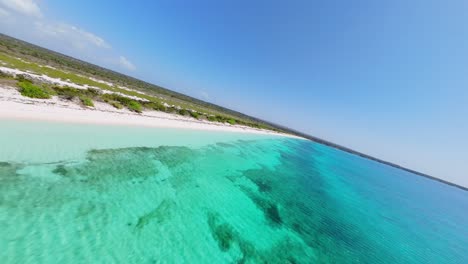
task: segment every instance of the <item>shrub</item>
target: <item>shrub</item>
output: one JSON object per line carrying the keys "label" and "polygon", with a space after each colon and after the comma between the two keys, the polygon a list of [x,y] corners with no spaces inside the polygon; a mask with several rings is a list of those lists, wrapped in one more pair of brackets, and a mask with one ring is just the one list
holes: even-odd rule
{"label": "shrub", "polygon": [[128,106],[131,102],[135,102],[135,101],[127,97],[122,96],[118,95],[113,94],[115,95],[114,96],[115,100],[123,104],[123,105],[127,105]]}
{"label": "shrub", "polygon": [[184,115],[188,114],[188,111],[184,109],[179,109],[178,112],[179,115],[186,116]]}
{"label": "shrub", "polygon": [[[116,108],[120,109],[124,106],[125,106],[130,110],[136,112],[141,113],[143,108],[141,104],[138,102],[127,97],[116,94],[104,94],[100,96],[105,102],[109,103]],[[143,103],[146,105],[149,103]]]}
{"label": "shrub", "polygon": [[154,101],[150,101],[152,102],[146,102],[144,103],[144,107],[150,109],[160,111],[166,111],[166,107],[162,104],[158,102]]}
{"label": "shrub", "polygon": [[44,99],[48,99],[52,96],[46,92],[39,87],[34,85],[30,82],[30,81],[26,80],[25,81],[21,81],[17,83],[20,88],[20,93],[24,96],[32,98]]}
{"label": "shrub", "polygon": [[108,102],[116,101],[114,95],[112,94],[104,94],[102,95],[101,96],[101,97],[104,101],[110,103]]}
{"label": "shrub", "polygon": [[131,100],[130,100],[128,104],[126,104],[129,110],[140,113],[142,112],[142,108],[141,104],[138,103],[138,102]]}
{"label": "shrub", "polygon": [[42,84],[41,89],[48,94],[52,96],[55,95],[57,95],[56,91],[52,88],[45,84]]}
{"label": "shrub", "polygon": [[226,121],[228,122],[228,123],[232,125],[236,124],[236,120],[232,119],[230,119]]}
{"label": "shrub", "polygon": [[169,113],[173,113],[177,112],[177,109],[173,108],[175,107],[170,106],[166,108],[165,112]]}
{"label": "shrub", "polygon": [[93,101],[89,98],[85,96],[80,96],[79,98],[83,105],[90,107],[94,107],[94,105]]}
{"label": "shrub", "polygon": [[120,96],[116,94],[108,94],[106,93],[101,96],[102,99],[106,101],[120,101]]}
{"label": "shrub", "polygon": [[82,93],[83,92],[78,89],[72,88],[67,86],[63,87],[56,86],[52,88],[59,96],[68,100],[72,100],[75,97],[77,97],[81,95]]}
{"label": "shrub", "polygon": [[223,123],[227,121],[228,120],[224,117],[220,115],[216,115],[215,117],[215,121]]}
{"label": "shrub", "polygon": [[114,107],[117,109],[121,109],[123,108],[122,104],[118,103],[120,102],[113,101],[109,101],[111,102],[107,102],[109,103]]}
{"label": "shrub", "polygon": [[111,99],[119,102],[123,105],[127,106],[132,102],[137,102],[127,97],[116,94],[106,94],[104,95]]}
{"label": "shrub", "polygon": [[94,98],[100,95],[101,95],[101,91],[97,89],[93,88],[88,88],[87,91],[87,93],[89,96]]}
{"label": "shrub", "polygon": [[193,111],[189,111],[190,115],[194,118],[198,119],[200,115],[199,114],[198,112]]}
{"label": "shrub", "polygon": [[164,104],[159,104],[158,108],[159,106],[159,109],[157,110],[161,111],[166,112],[167,110],[166,106],[162,105]]}

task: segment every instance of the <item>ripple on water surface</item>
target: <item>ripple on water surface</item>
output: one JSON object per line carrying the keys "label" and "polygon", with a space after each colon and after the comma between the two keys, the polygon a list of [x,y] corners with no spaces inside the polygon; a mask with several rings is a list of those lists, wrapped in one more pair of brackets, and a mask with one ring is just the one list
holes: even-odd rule
{"label": "ripple on water surface", "polygon": [[[0,169],[0,262],[5,263],[109,263],[113,262],[136,263],[434,263],[467,263],[468,231],[464,224],[467,214],[458,210],[468,207],[467,193],[460,190],[310,142],[292,139],[235,140],[231,139],[220,143],[197,146],[143,146],[89,149],[81,159],[58,160],[54,162],[1,161]],[[433,201],[426,203],[427,196],[435,196]]]}

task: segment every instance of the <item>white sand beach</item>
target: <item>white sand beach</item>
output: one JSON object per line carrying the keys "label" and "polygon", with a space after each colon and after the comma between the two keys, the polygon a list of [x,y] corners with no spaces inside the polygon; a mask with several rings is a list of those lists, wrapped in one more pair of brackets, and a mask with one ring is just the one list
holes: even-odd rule
{"label": "white sand beach", "polygon": [[63,100],[56,97],[49,99],[34,99],[22,96],[17,89],[0,84],[0,126],[1,124],[1,119],[10,119],[39,120],[57,122],[84,123],[111,125],[122,125],[156,127],[188,129],[220,131],[232,132],[251,133],[282,136],[300,138],[294,135],[279,133],[262,129],[257,129],[245,126],[215,123],[203,120],[198,120],[188,117],[156,111],[145,111],[141,114],[135,113],[125,109],[117,109],[105,103],[95,102],[95,107],[84,107],[71,101]]}

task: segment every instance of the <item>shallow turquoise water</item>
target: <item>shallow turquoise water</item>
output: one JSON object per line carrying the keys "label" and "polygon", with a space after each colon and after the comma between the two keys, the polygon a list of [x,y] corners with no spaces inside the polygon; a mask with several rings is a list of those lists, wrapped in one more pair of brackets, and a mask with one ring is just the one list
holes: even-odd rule
{"label": "shallow turquoise water", "polygon": [[8,121],[0,120],[0,263],[468,263],[468,192],[433,181],[309,141],[277,137],[242,134],[161,129]]}

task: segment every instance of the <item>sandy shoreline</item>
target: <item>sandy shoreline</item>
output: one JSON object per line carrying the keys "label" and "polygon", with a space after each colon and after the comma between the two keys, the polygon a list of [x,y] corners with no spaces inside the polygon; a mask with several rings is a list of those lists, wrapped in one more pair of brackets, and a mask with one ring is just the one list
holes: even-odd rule
{"label": "sandy shoreline", "polygon": [[96,102],[94,108],[85,108],[69,101],[58,99],[56,96],[51,99],[34,99],[23,97],[15,88],[0,85],[0,119],[7,120],[32,120],[58,122],[111,125],[140,126],[166,128],[188,129],[247,133],[283,136],[298,138],[297,136],[243,126],[216,123],[207,121],[202,121],[187,117],[155,111],[146,111],[141,114],[134,113],[124,109],[118,110],[107,104]]}

